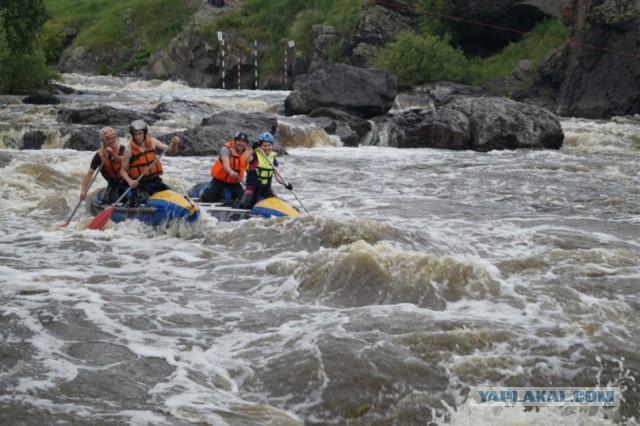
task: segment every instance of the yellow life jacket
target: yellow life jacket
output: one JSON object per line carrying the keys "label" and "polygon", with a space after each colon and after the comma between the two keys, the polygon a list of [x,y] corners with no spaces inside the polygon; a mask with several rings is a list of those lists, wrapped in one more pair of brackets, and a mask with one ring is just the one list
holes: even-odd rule
{"label": "yellow life jacket", "polygon": [[273,150],[268,156],[271,163],[271,165],[260,151],[255,151],[255,155],[257,158],[257,165],[253,168],[251,167],[251,163],[247,165],[248,174],[247,175],[247,184],[257,184],[264,186],[270,185],[274,170],[272,165],[277,155]]}

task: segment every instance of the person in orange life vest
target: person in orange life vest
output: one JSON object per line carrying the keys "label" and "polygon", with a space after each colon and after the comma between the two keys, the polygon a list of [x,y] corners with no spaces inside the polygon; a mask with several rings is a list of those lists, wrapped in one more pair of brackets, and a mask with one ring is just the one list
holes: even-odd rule
{"label": "person in orange life vest", "polygon": [[[178,151],[179,137],[174,135],[169,146],[154,138],[148,136],[148,126],[143,120],[135,120],[129,125],[129,129],[132,139],[129,146],[124,152],[121,170],[120,172],[122,177],[133,190],[130,205],[143,204],[152,195],[160,191],[170,189],[162,180],[161,176],[163,173],[162,164],[158,160],[148,171],[147,169],[157,158],[156,153],[156,149],[165,150],[172,155],[176,155]],[[138,182],[137,180],[144,172],[144,176]]]}
{"label": "person in orange life vest", "polygon": [[110,127],[105,127],[99,130],[101,146],[93,157],[89,169],[85,175],[80,194],[80,200],[85,200],[87,193],[87,188],[96,169],[98,169],[104,160],[104,164],[100,170],[100,172],[108,184],[101,202],[103,204],[110,204],[116,201],[127,189],[127,185],[120,173],[122,159],[125,149],[125,147],[119,143],[115,130]]}
{"label": "person in orange life vest", "polygon": [[[271,187],[272,178],[275,176],[276,180],[290,190],[294,189],[292,185],[285,182],[277,171],[278,163],[276,157],[276,153],[272,151],[274,140],[273,135],[267,131],[260,134],[259,141],[252,146],[253,150],[247,155],[247,172],[245,192],[240,203],[240,208],[250,209],[254,206],[256,202],[262,199],[276,196]],[[258,151],[258,146],[262,151]]]}
{"label": "person in orange life vest", "polygon": [[246,164],[245,158],[249,151],[247,147],[248,137],[246,133],[242,132],[237,132],[233,141],[228,142],[221,148],[219,157],[211,168],[211,172],[212,180],[205,188],[200,195],[200,201],[207,202],[213,202],[222,200],[229,201],[239,200],[243,196],[244,192],[241,182],[245,174]]}

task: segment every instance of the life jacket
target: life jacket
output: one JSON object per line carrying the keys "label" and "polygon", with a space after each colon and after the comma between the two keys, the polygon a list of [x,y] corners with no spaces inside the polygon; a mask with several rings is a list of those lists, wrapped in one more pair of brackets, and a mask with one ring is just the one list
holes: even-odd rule
{"label": "life jacket", "polygon": [[[155,161],[157,157],[149,138],[145,137],[144,143],[145,151],[141,151],[135,141],[131,140],[129,147],[132,153],[128,172],[131,179],[136,180],[149,166],[149,165]],[[146,173],[141,180],[144,181],[152,178],[161,176],[163,173],[161,162],[157,161]]]}
{"label": "life jacket", "polygon": [[258,186],[265,186],[270,187],[274,171],[272,165],[277,155],[273,150],[268,156],[271,164],[267,160],[260,151],[255,151],[256,162],[255,158],[251,163],[247,164],[247,185]]}
{"label": "life jacket", "polygon": [[[106,149],[102,148],[98,150],[99,156],[104,163],[100,172],[105,179],[110,182],[121,182],[124,180],[120,175],[121,163],[112,159],[112,155],[108,155]],[[123,155],[125,148],[120,144],[119,149],[117,154],[121,156]]]}
{"label": "life jacket", "polygon": [[245,154],[246,150],[241,152],[236,149],[236,144],[232,141],[224,144],[231,152],[229,159],[230,168],[238,173],[240,179],[236,179],[235,176],[231,176],[225,171],[220,155],[212,167],[210,172],[211,176],[218,180],[233,184],[239,183],[242,179],[244,175],[246,167]]}

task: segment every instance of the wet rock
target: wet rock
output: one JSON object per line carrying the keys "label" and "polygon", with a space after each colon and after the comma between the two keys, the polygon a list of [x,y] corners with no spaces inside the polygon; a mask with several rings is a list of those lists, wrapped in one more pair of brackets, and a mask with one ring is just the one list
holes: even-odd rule
{"label": "wet rock", "polygon": [[[275,135],[278,121],[276,117],[265,113],[244,113],[236,111],[223,111],[202,120],[201,126],[178,133],[183,139],[180,145],[179,155],[186,156],[209,156],[218,155],[223,144],[231,140],[237,132],[243,131],[249,135],[250,143],[256,142],[261,132],[268,131]],[[164,142],[168,142],[174,133],[160,136],[158,139]]]}
{"label": "wet rock", "polygon": [[453,101],[461,97],[475,97],[482,96],[482,89],[472,86],[449,82],[439,82],[422,85],[400,94],[396,97],[395,104],[398,109],[404,109],[414,107],[437,107]]}
{"label": "wet rock", "polygon": [[348,64],[359,67],[370,67],[374,65],[377,59],[379,49],[386,44],[395,40],[399,33],[405,31],[417,32],[420,18],[411,12],[412,7],[402,8],[400,3],[395,2],[387,7],[373,3],[369,6],[365,6],[361,11],[352,42],[353,47]]}
{"label": "wet rock", "polygon": [[154,108],[152,112],[159,114],[169,114],[184,113],[188,114],[197,113],[202,113],[203,107],[198,103],[181,99],[175,99],[169,102],[163,102]]}
{"label": "wet rock", "polygon": [[546,109],[501,98],[484,98],[462,97],[439,108],[418,108],[406,110],[392,116],[388,122],[388,144],[395,147],[406,148],[424,147],[460,150],[469,149],[483,152],[495,150],[527,148],[532,149],[559,149],[563,143],[564,135],[558,117]]}
{"label": "wet rock", "polygon": [[587,16],[581,16],[580,12],[584,2],[573,0],[571,21],[574,28],[583,28],[579,42],[584,45],[607,46],[612,50],[581,48],[574,49],[563,81],[560,87],[557,101],[559,115],[576,116],[590,118],[603,118],[621,115],[632,115],[640,112],[640,60],[637,53],[640,36],[640,17],[638,1],[620,0],[606,0],[590,1]]}
{"label": "wet rock", "polygon": [[39,93],[25,97],[22,101],[26,104],[47,105],[47,104],[56,105],[61,103],[60,99],[55,96],[55,95],[47,93]]}
{"label": "wet rock", "polygon": [[327,117],[337,121],[343,122],[356,133],[359,138],[361,138],[367,134],[371,129],[371,123],[368,121],[339,110],[330,108],[318,108],[309,113],[309,117]]}
{"label": "wet rock", "polygon": [[395,78],[383,70],[374,70],[358,68],[343,64],[338,64],[321,68],[310,74],[299,76],[294,85],[294,89],[285,100],[285,110],[287,115],[307,114],[316,109],[326,107],[344,111],[362,118],[369,118],[384,114],[390,109],[397,92],[397,84]]}
{"label": "wet rock", "polygon": [[393,116],[388,129],[388,145],[402,148],[434,148],[458,150],[472,149],[471,122],[463,113],[447,110],[439,111],[432,109],[415,108],[407,110]]}
{"label": "wet rock", "polygon": [[22,149],[27,150],[39,150],[45,142],[47,138],[44,132],[40,131],[29,131],[24,134],[23,139]]}
{"label": "wet rock", "polygon": [[277,128],[278,121],[276,116],[259,112],[247,113],[235,111],[223,111],[203,119],[201,125],[204,126],[215,126],[219,131],[222,138],[227,138],[226,141],[230,140],[239,131],[243,131],[248,134],[251,142],[257,141],[259,134],[265,131],[270,132],[275,135]]}
{"label": "wet rock", "polygon": [[69,136],[64,145],[64,149],[71,149],[81,151],[93,151],[98,149],[100,145],[99,129],[104,126],[81,126],[62,130],[62,136]]}
{"label": "wet rock", "polygon": [[159,115],[155,113],[142,113],[137,111],[120,109],[108,106],[100,106],[95,108],[82,109],[78,110],[63,108],[58,111],[57,121],[65,123],[98,125],[99,124],[106,126],[124,126],[135,120],[143,120],[150,125],[160,119]]}

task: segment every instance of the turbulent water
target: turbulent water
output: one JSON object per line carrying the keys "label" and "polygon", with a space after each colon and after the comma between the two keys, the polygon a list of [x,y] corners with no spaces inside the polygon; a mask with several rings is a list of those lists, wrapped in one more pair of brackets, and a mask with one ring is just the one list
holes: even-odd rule
{"label": "turbulent water", "polygon": [[[67,229],[58,226],[70,216],[92,153],[63,150],[54,106],[23,105],[15,98],[3,97],[0,128],[0,424],[148,425],[445,424],[636,424],[640,416],[640,196],[640,119],[634,116],[608,121],[563,120],[566,142],[560,151],[459,152],[378,147],[342,148],[319,130],[296,128],[285,119],[279,133],[290,130],[282,172],[311,214],[290,218],[223,223],[207,216],[198,224],[152,228],[135,221],[109,225],[103,232],[85,229],[92,215],[82,206]],[[167,100],[182,99],[202,104],[204,116],[225,109],[277,112],[287,92],[194,90],[179,84],[67,75],[67,84],[84,92],[62,97],[73,108],[109,105],[146,111]],[[623,399],[620,407],[483,408],[470,405],[469,389],[478,386],[540,386],[591,387],[620,386]],[[212,157],[172,157],[163,159],[166,182],[179,191],[208,178]],[[47,127],[49,138],[42,151],[20,151],[13,148],[27,129]],[[203,118],[185,113],[153,125],[151,135],[192,127]],[[276,191],[296,206],[299,202],[279,185]],[[93,190],[105,186],[100,177]]]}

